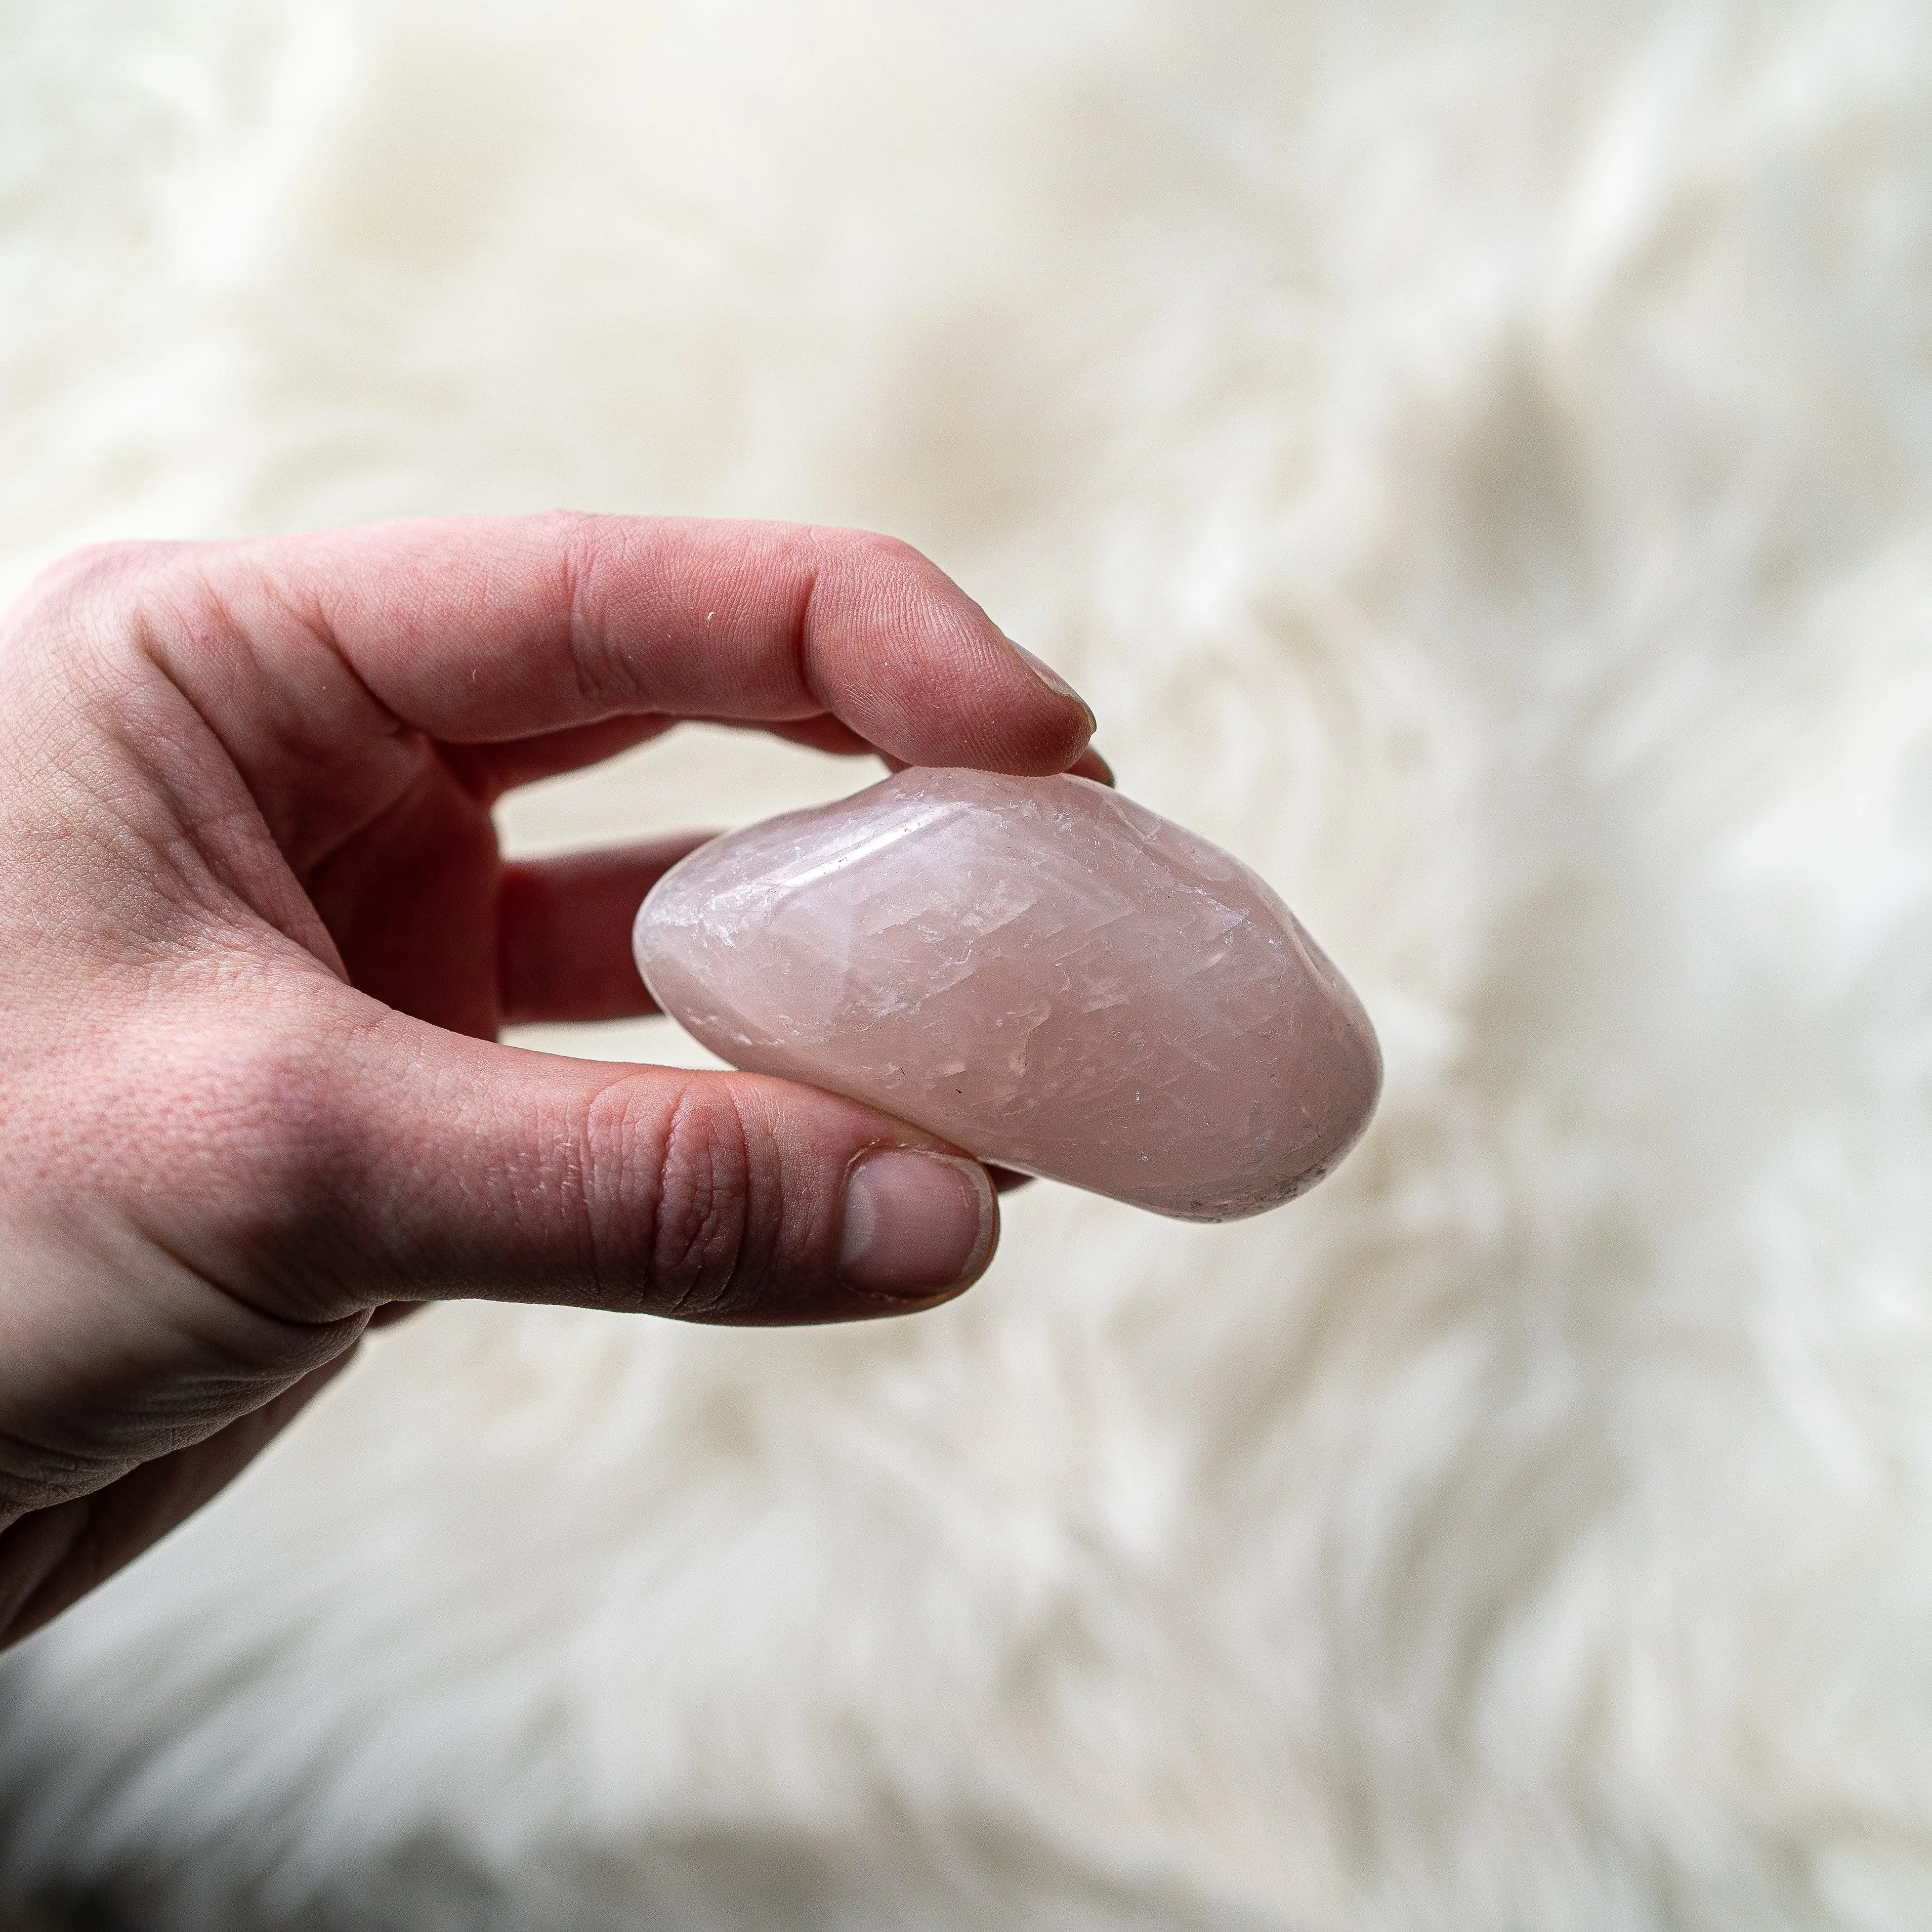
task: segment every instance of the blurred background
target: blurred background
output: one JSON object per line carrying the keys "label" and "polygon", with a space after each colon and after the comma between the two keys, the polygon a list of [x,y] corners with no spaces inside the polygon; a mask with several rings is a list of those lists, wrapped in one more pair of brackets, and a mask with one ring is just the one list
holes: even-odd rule
{"label": "blurred background", "polygon": [[[11,0],[0,19],[0,589],[81,542],[549,507],[783,517],[879,527],[918,544],[1092,700],[1124,790],[1234,849],[1280,889],[1360,989],[1384,1038],[1389,1086],[1369,1139],[1316,1194],[1257,1222],[1186,1228],[1043,1184],[1013,1198],[994,1271],[958,1306],[863,1331],[763,1334],[464,1305],[392,1330],[232,1492],[0,1666],[0,1888],[21,1922],[155,1932],[893,1932],[1883,1931],[1932,1921],[1932,18],[1917,2],[994,0]],[[514,850],[562,850],[832,797],[874,774],[800,751],[696,728],[506,804]],[[519,1034],[544,1051],[697,1060],[668,1021]]]}

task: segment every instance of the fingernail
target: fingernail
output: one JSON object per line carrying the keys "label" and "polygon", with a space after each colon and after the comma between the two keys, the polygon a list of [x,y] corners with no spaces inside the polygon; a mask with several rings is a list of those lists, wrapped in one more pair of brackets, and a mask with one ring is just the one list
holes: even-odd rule
{"label": "fingernail", "polygon": [[1090,735],[1098,726],[1094,710],[1077,690],[1048,664],[1024,647],[1008,639],[1009,644],[1045,686],[1055,694],[1078,704],[1086,715]]}
{"label": "fingernail", "polygon": [[852,1164],[847,1178],[839,1270],[848,1284],[868,1292],[921,1300],[964,1286],[978,1274],[990,1254],[998,1225],[992,1188],[983,1168],[974,1161],[934,1154],[888,1148],[863,1154]]}
{"label": "fingernail", "polygon": [[1070,769],[1070,775],[1088,778],[1110,788],[1116,786],[1116,777],[1110,764],[1090,745]]}

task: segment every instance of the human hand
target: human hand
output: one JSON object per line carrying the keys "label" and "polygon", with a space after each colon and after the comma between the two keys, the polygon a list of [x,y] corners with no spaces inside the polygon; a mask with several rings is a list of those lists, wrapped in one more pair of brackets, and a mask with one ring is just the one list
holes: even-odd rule
{"label": "human hand", "polygon": [[0,1184],[0,1641],[22,1635],[119,1566],[220,1488],[339,1368],[385,1305],[467,1295],[752,1324],[831,1321],[928,1306],[964,1288],[991,1258],[998,1215],[986,1172],[934,1137],[844,1099],[772,1078],[567,1060],[494,1044],[500,1024],[650,1011],[626,943],[637,902],[691,839],[530,865],[500,860],[489,808],[509,788],[602,759],[690,717],[759,725],[826,749],[1025,774],[1093,769],[1084,707],[1034,674],[980,610],[922,557],[884,538],[797,526],[563,516],[418,524],[237,544],[114,546],[57,566],[0,624],[0,1078],[14,1154]]}

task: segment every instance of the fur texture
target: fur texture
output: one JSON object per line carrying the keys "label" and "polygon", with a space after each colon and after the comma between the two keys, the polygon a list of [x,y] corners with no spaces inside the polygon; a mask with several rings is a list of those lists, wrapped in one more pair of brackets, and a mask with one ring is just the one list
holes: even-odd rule
{"label": "fur texture", "polygon": [[[1256,864],[1355,980],[1382,1030],[1390,1079],[1370,1140],[1316,1195],[1258,1222],[1190,1230],[1042,1186],[1015,1198],[994,1273],[958,1306],[837,1334],[724,1334],[543,1311],[452,1308],[373,1339],[357,1369],[230,1494],[0,1670],[0,1867],[10,1892],[154,1932],[1880,1932],[1932,1923],[1932,18],[1916,0],[1560,6],[1295,0],[726,0],[704,3],[25,0],[0,19],[2,571],[110,533],[220,533],[432,511],[574,506],[802,517],[884,527],[923,545],[1094,700],[1126,788]],[[525,848],[748,818],[859,782],[854,769],[700,732],[515,800],[506,822]],[[525,1043],[650,1057],[681,1052],[658,1024]]]}

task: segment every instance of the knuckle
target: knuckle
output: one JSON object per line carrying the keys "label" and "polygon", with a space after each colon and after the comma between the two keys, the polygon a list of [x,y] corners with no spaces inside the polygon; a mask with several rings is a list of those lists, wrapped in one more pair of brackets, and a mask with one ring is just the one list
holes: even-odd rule
{"label": "knuckle", "polygon": [[120,539],[83,546],[54,561],[38,580],[66,584],[122,583],[178,556],[190,547],[182,543],[155,539]]}
{"label": "knuckle", "polygon": [[919,550],[898,538],[875,532],[810,526],[803,528],[790,547],[790,561],[802,590],[796,621],[801,637],[841,628],[889,608],[902,615],[908,600],[920,602],[929,596],[938,572]]}
{"label": "knuckle", "polygon": [[136,598],[152,581],[167,576],[195,550],[194,544],[161,541],[122,540],[88,545],[62,556],[40,572],[28,584],[22,601],[25,606],[38,610],[56,603],[84,608],[121,608]]}
{"label": "knuckle", "polygon": [[911,570],[924,574],[933,568],[922,553],[906,542],[884,533],[870,531],[850,531],[838,533],[832,547],[836,557],[846,567],[860,574],[902,574]]}
{"label": "knuckle", "polygon": [[584,705],[594,715],[635,702],[640,684],[634,653],[622,646],[611,618],[610,520],[586,513],[558,511],[545,513],[542,520],[557,559],[562,608],[566,614],[566,643],[570,670]]}
{"label": "knuckle", "polygon": [[[727,1088],[694,1080],[680,1085],[668,1099],[625,1082],[592,1117],[590,1198],[614,1204],[595,1230],[599,1280],[634,1295],[640,1283],[650,1305],[662,1313],[697,1321],[729,1321],[746,1307],[762,1273],[763,1220],[752,1139]],[[597,1175],[619,1170],[615,1186],[597,1186]]]}
{"label": "knuckle", "polygon": [[207,546],[189,542],[128,541],[94,544],[59,559],[30,582],[16,603],[0,620],[0,646],[10,665],[77,681],[86,707],[106,705],[110,716],[116,698],[125,694],[151,640],[159,634],[210,629],[222,616],[204,574]]}
{"label": "knuckle", "polygon": [[680,1094],[667,1124],[654,1223],[653,1280],[671,1312],[712,1319],[728,1312],[743,1286],[742,1264],[747,1256],[750,1198],[750,1157],[743,1124],[727,1098],[688,1087]]}

